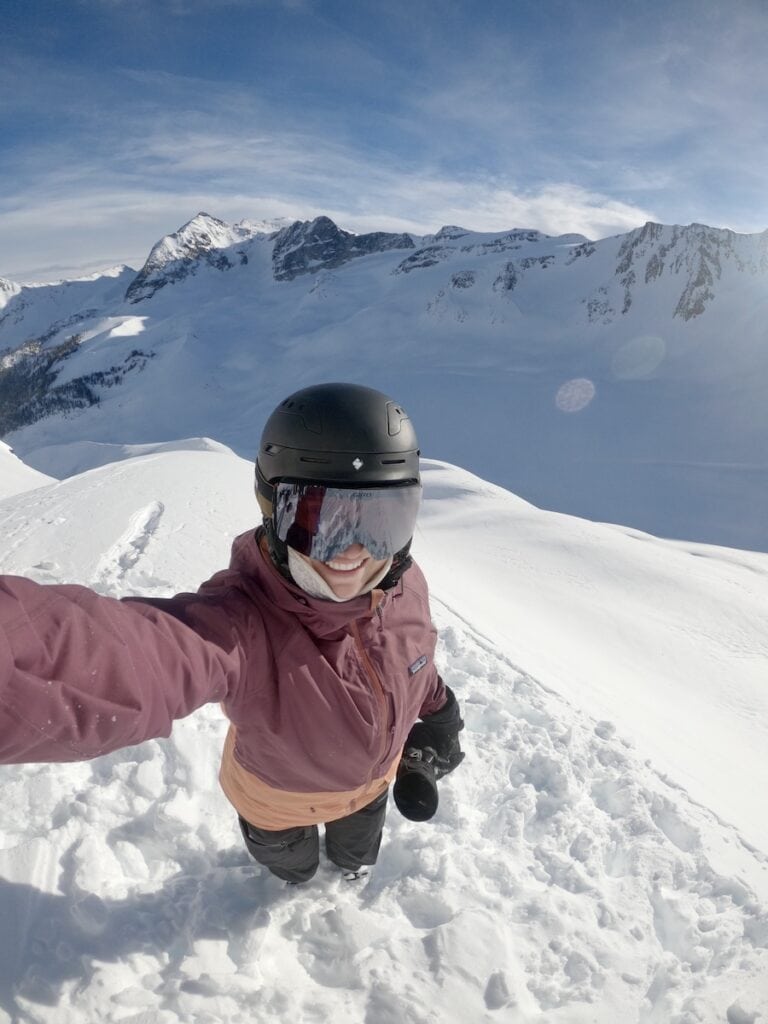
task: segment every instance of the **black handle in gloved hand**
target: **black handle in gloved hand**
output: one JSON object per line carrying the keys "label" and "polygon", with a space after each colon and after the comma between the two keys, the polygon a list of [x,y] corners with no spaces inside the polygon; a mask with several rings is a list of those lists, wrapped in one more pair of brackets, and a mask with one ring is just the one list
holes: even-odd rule
{"label": "black handle in gloved hand", "polygon": [[416,821],[427,821],[437,812],[438,802],[437,780],[455,769],[463,761],[465,754],[461,751],[458,735],[464,726],[458,703],[450,687],[446,687],[446,702],[438,712],[425,716],[423,720],[414,724],[409,733],[398,769],[393,794],[396,805],[405,818]]}
{"label": "black handle in gloved hand", "polygon": [[426,821],[433,817],[437,810],[439,799],[436,781],[437,777],[435,767],[436,755],[434,750],[428,747],[424,750],[409,746],[402,756],[393,789],[393,798],[398,809],[403,816],[414,821]]}

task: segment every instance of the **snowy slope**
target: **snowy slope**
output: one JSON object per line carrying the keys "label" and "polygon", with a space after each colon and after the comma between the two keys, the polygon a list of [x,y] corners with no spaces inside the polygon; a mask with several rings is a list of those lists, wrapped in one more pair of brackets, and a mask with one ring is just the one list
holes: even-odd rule
{"label": "snowy slope", "polygon": [[20,292],[21,286],[16,283],[0,278],[0,311],[8,302],[8,301]]}
{"label": "snowy slope", "polygon": [[[216,766],[225,727],[217,707],[206,708],[176,726],[173,736],[81,765],[1,768],[5,812],[0,827],[0,919],[14,924],[0,931],[0,1020],[81,1024],[98,1020],[155,1022],[224,1021],[269,1024],[286,1021],[435,1024],[444,1022],[742,1024],[768,1012],[768,832],[764,810],[766,699],[758,675],[768,644],[768,556],[660,542],[652,537],[548,514],[459,469],[427,460],[425,505],[415,550],[431,581],[442,673],[465,705],[467,762],[441,787],[441,807],[434,822],[416,827],[391,811],[381,859],[362,887],[344,886],[326,867],[309,886],[288,890],[247,861],[232,812],[216,786]],[[187,449],[147,453],[0,503],[0,571],[26,573],[42,582],[80,581],[109,594],[166,594],[195,585],[227,560],[229,537],[255,522],[251,464],[219,449],[199,450]],[[716,786],[716,754],[730,765],[727,786]],[[698,648],[694,681],[682,670]],[[657,735],[665,704],[673,721]]]}
{"label": "snowy slope", "polygon": [[0,442],[0,499],[42,486],[51,482],[52,478],[24,464],[5,443]]}
{"label": "snowy slope", "polygon": [[[0,303],[0,349],[11,348],[33,338],[42,337],[46,340],[59,334],[76,332],[80,325],[121,300],[127,287],[137,273],[128,266],[119,266],[109,270],[66,281],[43,285],[27,284],[22,286],[14,285],[10,294],[6,293]],[[0,283],[0,295],[3,295],[2,283]]]}
{"label": "snowy slope", "polygon": [[[69,443],[144,444],[187,436],[215,436],[246,458],[253,455],[258,427],[278,401],[298,386],[328,379],[352,380],[391,392],[417,415],[423,450],[478,473],[543,506],[598,520],[628,524],[661,535],[768,551],[768,504],[765,301],[768,272],[768,234],[740,235],[699,225],[684,227],[651,224],[622,236],[591,242],[577,235],[550,237],[535,231],[471,232],[453,226],[426,238],[389,235],[350,236],[324,217],[271,232],[258,225],[228,225],[202,213],[155,246],[143,269],[132,277],[23,289],[0,311],[0,366],[31,339],[42,338],[43,352],[29,352],[37,374],[52,378],[51,416],[32,423],[6,420],[6,438],[31,465],[61,477],[52,447]],[[24,409],[39,410],[38,391],[34,387]]]}

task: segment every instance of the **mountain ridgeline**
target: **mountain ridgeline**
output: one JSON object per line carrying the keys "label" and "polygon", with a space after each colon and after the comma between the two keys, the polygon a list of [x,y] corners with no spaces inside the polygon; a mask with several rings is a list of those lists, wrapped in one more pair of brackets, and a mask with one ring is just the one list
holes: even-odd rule
{"label": "mountain ridgeline", "polygon": [[[768,546],[768,527],[733,530],[734,505],[768,497],[764,456],[768,439],[768,415],[763,395],[768,372],[765,307],[768,296],[768,233],[745,235],[697,224],[674,226],[649,223],[626,234],[593,241],[576,234],[553,236],[526,229],[481,233],[450,225],[429,236],[383,232],[351,234],[323,215],[310,221],[229,224],[202,212],[156,244],[139,271],[124,266],[91,277],[45,285],[0,282],[0,433],[31,466],[57,475],[52,447],[85,440],[147,444],[187,436],[213,436],[244,454],[252,453],[257,427],[274,402],[295,388],[319,379],[353,379],[391,391],[414,409],[427,453],[460,463],[537,503],[678,535],[760,547]],[[719,472],[728,474],[727,500]]]}

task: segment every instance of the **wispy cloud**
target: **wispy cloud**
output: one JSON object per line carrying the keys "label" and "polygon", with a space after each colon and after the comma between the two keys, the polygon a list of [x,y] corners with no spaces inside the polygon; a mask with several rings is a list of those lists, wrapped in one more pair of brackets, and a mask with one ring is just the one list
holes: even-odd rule
{"label": "wispy cloud", "polygon": [[[768,14],[757,0],[735,0],[725,8],[714,0],[684,0],[670,7],[659,0],[618,12],[601,0],[517,6],[491,1],[482,11],[456,0],[435,8],[393,0],[384,8],[303,0],[172,0],[159,6],[147,0],[81,0],[76,7],[110,36],[114,60],[76,59],[52,38],[40,52],[0,50],[0,87],[5,146],[0,154],[0,274],[53,263],[142,258],[154,241],[202,208],[224,218],[330,215],[352,230],[380,228],[428,232],[450,222],[485,231],[519,226],[598,237],[626,230],[648,219],[709,222],[752,231],[768,224],[764,177],[768,146],[763,127],[768,98]],[[115,46],[119,27],[130,27],[136,47]],[[204,35],[213,25],[223,37]]]}
{"label": "wispy cloud", "polygon": [[[538,228],[549,233],[578,232],[593,237],[625,230],[651,218],[652,212],[567,183],[550,183],[536,189],[515,188],[514,184],[478,175],[447,175],[434,170],[403,167],[396,159],[380,160],[330,139],[308,133],[262,131],[252,136],[239,130],[215,129],[215,117],[196,115],[194,124],[174,127],[163,114],[157,123],[145,119],[142,131],[125,138],[112,137],[84,164],[75,147],[59,144],[55,172],[38,168],[24,188],[6,192],[0,202],[0,236],[4,241],[0,274],[18,274],[41,269],[34,257],[45,237],[49,263],[75,265],[103,256],[104,263],[141,261],[158,236],[173,230],[201,209],[228,220],[281,216],[302,219],[325,213],[350,230],[404,230],[423,235],[449,222],[488,232],[517,226]],[[28,154],[30,171],[41,155]]]}

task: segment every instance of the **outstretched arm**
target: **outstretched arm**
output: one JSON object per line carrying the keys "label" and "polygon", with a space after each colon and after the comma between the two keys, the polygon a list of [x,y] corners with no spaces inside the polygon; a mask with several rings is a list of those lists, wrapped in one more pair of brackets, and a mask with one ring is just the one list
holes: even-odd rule
{"label": "outstretched arm", "polygon": [[[42,586],[24,578],[0,575],[0,763],[83,760],[169,733],[174,719],[184,717],[206,702],[222,700],[240,679],[243,654],[236,630],[220,608],[208,606],[208,622],[219,619],[203,636],[173,614],[140,602],[119,602],[78,586]],[[206,599],[188,595],[168,601],[170,612],[175,602],[201,605]]]}

